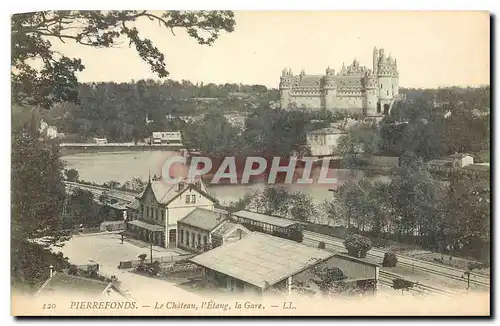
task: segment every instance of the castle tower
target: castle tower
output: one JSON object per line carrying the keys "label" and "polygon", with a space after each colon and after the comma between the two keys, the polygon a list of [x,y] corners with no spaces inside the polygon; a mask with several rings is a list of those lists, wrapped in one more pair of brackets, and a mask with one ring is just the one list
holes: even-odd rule
{"label": "castle tower", "polygon": [[384,50],[380,48],[379,53],[379,61],[377,75],[378,79],[378,83],[377,88],[378,94],[379,104],[377,104],[377,114],[383,114],[388,111],[391,102],[393,98],[393,88],[392,84],[393,80],[393,71],[388,59],[385,55]]}
{"label": "castle tower", "polygon": [[291,69],[287,69],[285,68],[282,72],[280,79],[280,83],[279,87],[280,93],[280,105],[282,109],[287,109],[290,104],[290,96],[292,84],[293,76]]}
{"label": "castle tower", "polygon": [[333,109],[336,98],[336,89],[337,91],[335,76],[335,70],[329,67],[326,69],[326,73],[324,79],[323,91],[324,93],[324,108],[327,109]]}
{"label": "castle tower", "polygon": [[378,67],[378,51],[376,47],[374,47],[373,52],[373,72],[376,76],[377,75]]}
{"label": "castle tower", "polygon": [[369,71],[369,73],[365,75],[364,80],[364,99],[363,108],[364,108],[363,112],[365,116],[376,116],[381,114],[377,112],[377,104],[378,100],[377,95],[377,84],[378,80],[376,75],[373,72]]}

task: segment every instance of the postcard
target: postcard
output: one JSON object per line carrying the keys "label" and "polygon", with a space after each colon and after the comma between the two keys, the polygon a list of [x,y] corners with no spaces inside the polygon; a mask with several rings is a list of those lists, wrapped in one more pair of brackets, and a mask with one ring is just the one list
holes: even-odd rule
{"label": "postcard", "polygon": [[53,11],[17,13],[11,16],[12,159],[11,172],[11,315],[19,316],[490,316],[491,244],[490,13],[478,11],[184,11]]}

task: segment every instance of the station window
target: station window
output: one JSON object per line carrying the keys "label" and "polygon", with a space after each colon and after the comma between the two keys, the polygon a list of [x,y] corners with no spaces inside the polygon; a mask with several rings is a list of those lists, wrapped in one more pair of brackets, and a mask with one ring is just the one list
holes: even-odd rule
{"label": "station window", "polygon": [[191,203],[194,203],[192,204],[196,203],[196,195],[194,194],[192,195],[191,196]]}
{"label": "station window", "polygon": [[185,198],[185,202],[186,204],[190,204],[190,197],[191,199],[190,195],[186,195]]}

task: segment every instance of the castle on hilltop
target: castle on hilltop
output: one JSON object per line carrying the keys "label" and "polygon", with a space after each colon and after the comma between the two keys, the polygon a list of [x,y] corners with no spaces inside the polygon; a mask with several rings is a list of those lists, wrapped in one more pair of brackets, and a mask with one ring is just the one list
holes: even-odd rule
{"label": "castle on hilltop", "polygon": [[362,114],[366,116],[380,116],[388,113],[392,101],[397,97],[399,88],[399,74],[396,59],[386,55],[383,49],[378,50],[375,46],[373,53],[373,70],[368,69],[364,66],[360,66],[356,59],[347,68],[344,63],[340,71],[336,73],[334,69],[326,68],[326,75],[307,75],[304,70],[298,75],[294,75],[290,69],[283,69],[279,84],[281,108],[293,108],[340,110],[344,109],[350,112]]}

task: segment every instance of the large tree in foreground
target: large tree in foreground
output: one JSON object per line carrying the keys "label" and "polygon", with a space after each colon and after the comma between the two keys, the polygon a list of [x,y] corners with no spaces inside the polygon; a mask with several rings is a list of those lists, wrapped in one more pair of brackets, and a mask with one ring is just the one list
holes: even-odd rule
{"label": "large tree in foreground", "polygon": [[[150,20],[165,28],[165,32],[174,33],[178,30],[183,30],[201,45],[212,45],[218,37],[221,31],[233,32],[235,24],[232,11],[167,11],[153,12],[145,11],[50,11],[26,13],[13,15],[11,20],[12,44],[12,77],[13,99],[18,102],[25,102],[48,108],[55,102],[68,101],[72,102],[77,100],[76,78],[75,73],[84,69],[81,59],[67,57],[52,49],[52,42],[76,43],[83,46],[106,48],[112,47],[125,43],[135,47],[139,56],[150,65],[152,71],[162,78],[169,75],[163,54],[149,39],[142,36],[135,25],[139,20]],[[32,64],[34,60],[38,60],[39,68]]]}
{"label": "large tree in foreground", "polygon": [[232,32],[235,24],[232,11],[170,11],[158,12],[136,11],[47,11],[12,15],[11,25],[12,41],[11,73],[13,106],[12,159],[12,257],[12,280],[33,284],[43,279],[43,273],[52,263],[57,268],[65,265],[61,256],[55,263],[50,253],[32,240],[43,237],[53,243],[64,240],[60,235],[64,190],[62,172],[63,166],[59,158],[58,146],[43,138],[38,129],[37,108],[50,109],[54,103],[78,101],[76,72],[85,69],[80,59],[67,57],[52,48],[52,42],[72,42],[84,46],[107,48],[118,45],[125,41],[134,46],[138,54],[159,77],[166,77],[168,72],[163,53],[148,39],[141,36],[135,24],[138,20],[149,20],[157,22],[169,32],[181,29],[202,44],[212,45],[222,31]]}

